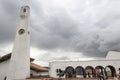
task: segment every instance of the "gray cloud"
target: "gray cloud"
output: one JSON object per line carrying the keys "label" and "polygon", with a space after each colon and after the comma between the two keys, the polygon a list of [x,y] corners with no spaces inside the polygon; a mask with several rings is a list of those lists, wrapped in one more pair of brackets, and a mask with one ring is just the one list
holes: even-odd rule
{"label": "gray cloud", "polygon": [[[69,59],[72,57],[67,55],[60,56],[62,55],[62,51],[66,51],[68,55],[70,51],[72,52],[76,52],[76,55],[83,53],[84,56],[97,57],[105,57],[108,51],[113,50],[120,51],[120,39],[119,34],[120,34],[119,30],[120,20],[120,10],[119,12],[120,5],[119,7],[120,2],[119,0],[113,1],[115,0],[94,0],[90,1],[86,0],[69,0],[62,2],[63,0],[58,1],[54,0],[50,1],[49,0],[45,1],[43,0],[39,1],[37,0],[35,1],[29,0],[29,2],[22,0],[23,1],[18,1],[14,0],[10,1],[5,0],[1,0],[0,3],[0,10],[1,8],[0,15],[0,43],[2,44],[14,42],[13,41],[15,35],[15,31],[17,27],[18,23],[19,10],[20,6],[25,4],[29,4],[31,8],[31,18],[30,22],[31,30],[31,46],[40,49],[51,52],[51,51],[56,50],[61,50],[61,54],[57,55],[61,55],[56,58],[53,57],[55,54],[50,57],[49,60],[53,59],[57,60],[58,59]],[[46,54],[42,55],[46,57]]]}
{"label": "gray cloud", "polygon": [[[118,34],[114,34],[110,33],[108,35],[107,32],[111,32],[120,33],[115,31],[118,30],[116,23],[119,24],[119,12],[116,8],[116,6],[112,6],[118,3],[111,1],[105,1],[105,4],[103,0],[99,5],[95,5],[99,3],[96,1],[90,2],[89,0],[89,7],[82,7],[87,10],[83,10],[83,12],[79,12],[79,8],[76,10],[78,10],[77,12],[72,14],[68,13],[70,10],[68,11],[65,6],[65,8],[60,7],[57,11],[55,7],[55,12],[54,11],[51,13],[50,11],[49,17],[46,17],[42,19],[45,21],[43,21],[40,29],[43,29],[41,33],[39,30],[41,36],[38,37],[38,42],[37,46],[44,49],[61,49],[68,50],[68,49],[73,51],[82,52],[87,56],[105,56],[108,51],[111,50],[119,50],[119,48],[116,48],[116,44],[118,44],[119,38],[117,35]],[[111,34],[114,36],[117,36],[117,39],[112,40],[111,37]],[[73,16],[74,15],[81,19],[75,19],[79,21],[77,21],[76,22]],[[111,41],[112,42],[105,41],[108,39],[110,39]],[[114,29],[114,27],[116,24],[116,29]],[[118,8],[120,6],[117,5]],[[81,22],[78,20],[82,20]],[[78,4],[77,7],[79,7]],[[109,29],[109,30],[107,29],[108,27]],[[111,5],[112,7],[110,8]],[[54,10],[54,8],[52,9],[53,10]],[[113,11],[114,8],[114,13]],[[77,14],[80,13],[79,15]],[[115,46],[114,48],[112,47]],[[86,2],[85,0],[84,2]],[[78,15],[75,15],[76,14]]]}
{"label": "gray cloud", "polygon": [[18,23],[18,18],[19,12],[18,7],[14,0],[10,1],[5,0],[1,0],[0,3],[1,7],[0,14],[1,19],[0,17],[0,40],[1,44],[5,42],[5,43],[8,42],[8,43],[13,41],[15,35],[15,31]]}

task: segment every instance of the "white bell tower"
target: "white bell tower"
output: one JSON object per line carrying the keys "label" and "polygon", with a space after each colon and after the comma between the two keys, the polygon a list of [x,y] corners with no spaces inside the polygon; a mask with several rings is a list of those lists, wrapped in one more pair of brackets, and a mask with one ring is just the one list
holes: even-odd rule
{"label": "white bell tower", "polygon": [[12,80],[21,79],[25,79],[30,77],[30,38],[29,23],[29,18],[30,10],[29,6],[23,6],[22,8],[21,6],[20,15],[20,21],[19,25],[17,29],[15,40],[15,41],[12,53],[11,59],[9,65],[9,69],[7,75],[7,80]]}

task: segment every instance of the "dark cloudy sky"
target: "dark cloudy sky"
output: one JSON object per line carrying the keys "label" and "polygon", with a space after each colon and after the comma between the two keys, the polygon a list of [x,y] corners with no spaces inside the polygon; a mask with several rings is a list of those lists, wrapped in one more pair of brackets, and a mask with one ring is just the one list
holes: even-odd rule
{"label": "dark cloudy sky", "polygon": [[119,51],[120,51],[120,0],[0,0],[0,56],[4,55],[4,54],[12,51],[13,44],[17,27],[19,23],[19,17],[20,7],[24,5],[29,5],[31,9],[30,18],[31,41],[31,57],[33,57],[36,59],[36,63],[46,66],[46,64],[47,66],[49,61],[58,60],[75,60],[86,59],[103,58],[106,56],[107,52],[112,50]]}

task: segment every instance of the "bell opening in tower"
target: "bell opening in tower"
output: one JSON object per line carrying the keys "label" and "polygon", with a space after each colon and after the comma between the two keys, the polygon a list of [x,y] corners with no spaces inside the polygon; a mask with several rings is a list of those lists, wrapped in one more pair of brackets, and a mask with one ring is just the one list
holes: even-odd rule
{"label": "bell opening in tower", "polygon": [[23,9],[23,12],[26,12],[26,9]]}

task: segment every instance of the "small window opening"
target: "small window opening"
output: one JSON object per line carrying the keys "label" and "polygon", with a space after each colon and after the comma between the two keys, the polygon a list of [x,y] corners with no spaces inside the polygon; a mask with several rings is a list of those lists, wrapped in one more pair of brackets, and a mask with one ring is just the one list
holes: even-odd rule
{"label": "small window opening", "polygon": [[26,9],[24,9],[23,12],[26,12]]}
{"label": "small window opening", "polygon": [[20,36],[21,35],[25,33],[25,30],[24,29],[20,29],[18,32]]}

